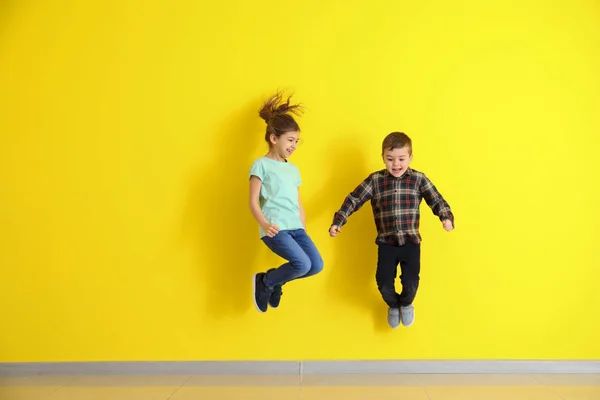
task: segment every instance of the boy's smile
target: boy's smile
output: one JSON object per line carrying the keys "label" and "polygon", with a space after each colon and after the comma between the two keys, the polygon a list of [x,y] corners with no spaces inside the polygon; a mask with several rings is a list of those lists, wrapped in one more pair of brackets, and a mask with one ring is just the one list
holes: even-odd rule
{"label": "boy's smile", "polygon": [[404,146],[403,148],[387,149],[383,153],[382,157],[387,170],[391,174],[395,177],[401,177],[405,173],[409,166],[412,160],[412,155],[408,146]]}

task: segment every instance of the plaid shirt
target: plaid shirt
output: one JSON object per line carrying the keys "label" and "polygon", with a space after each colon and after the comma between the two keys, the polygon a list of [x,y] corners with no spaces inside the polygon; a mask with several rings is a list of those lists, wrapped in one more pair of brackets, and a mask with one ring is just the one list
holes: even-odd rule
{"label": "plaid shirt", "polygon": [[421,237],[419,232],[420,216],[420,203],[423,198],[435,214],[442,221],[449,218],[454,225],[454,217],[448,204],[424,173],[409,168],[400,178],[393,177],[386,169],[373,173],[367,178],[347,196],[339,211],[335,212],[333,224],[340,227],[346,223],[351,214],[359,210],[366,201],[370,200],[378,233],[376,242],[401,246],[408,241],[416,243],[421,243]]}

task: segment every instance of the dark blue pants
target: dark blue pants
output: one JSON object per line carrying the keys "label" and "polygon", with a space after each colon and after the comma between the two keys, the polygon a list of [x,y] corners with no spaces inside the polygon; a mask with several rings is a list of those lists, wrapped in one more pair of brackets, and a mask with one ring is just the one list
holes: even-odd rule
{"label": "dark blue pants", "polygon": [[312,276],[323,270],[323,261],[321,256],[315,245],[303,228],[298,230],[284,230],[280,232],[272,238],[266,236],[261,239],[274,253],[288,261],[276,269],[269,270],[264,280],[265,284],[271,288],[277,285],[282,285],[292,280]]}
{"label": "dark blue pants", "polygon": [[[411,305],[416,296],[419,284],[420,276],[420,244],[409,242],[401,246],[397,246],[384,244],[378,244],[378,262],[376,276],[377,285],[383,299],[390,308],[396,308]],[[402,291],[399,295],[395,289],[395,281],[397,274],[397,267],[400,263],[401,271],[400,279],[402,284]]]}

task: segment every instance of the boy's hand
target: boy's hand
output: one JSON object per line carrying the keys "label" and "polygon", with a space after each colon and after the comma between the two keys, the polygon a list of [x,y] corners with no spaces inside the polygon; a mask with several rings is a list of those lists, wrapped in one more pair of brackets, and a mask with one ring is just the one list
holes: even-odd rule
{"label": "boy's hand", "polygon": [[332,225],[329,231],[329,233],[331,237],[336,237],[337,235],[337,234],[341,233],[341,229],[336,225]]}
{"label": "boy's hand", "polygon": [[270,224],[262,226],[262,228],[268,237],[272,238],[278,234],[279,230],[278,226],[274,224]]}
{"label": "boy's hand", "polygon": [[448,232],[453,230],[454,228],[451,220],[449,219],[447,219],[442,222],[442,223],[445,230],[448,231]]}

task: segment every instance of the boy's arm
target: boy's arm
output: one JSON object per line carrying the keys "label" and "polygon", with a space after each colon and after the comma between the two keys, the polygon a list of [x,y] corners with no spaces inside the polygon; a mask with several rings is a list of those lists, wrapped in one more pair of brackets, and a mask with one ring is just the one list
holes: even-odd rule
{"label": "boy's arm", "polygon": [[373,178],[370,176],[359,184],[345,199],[341,207],[334,215],[332,226],[340,227],[344,225],[352,214],[360,209],[364,204],[364,203],[372,198],[374,190],[373,185]]}
{"label": "boy's arm", "polygon": [[444,221],[448,220],[452,223],[452,227],[454,227],[454,216],[449,205],[429,179],[424,174],[420,187],[421,194],[430,208],[431,208],[434,214],[439,217],[440,221],[444,222]]}

